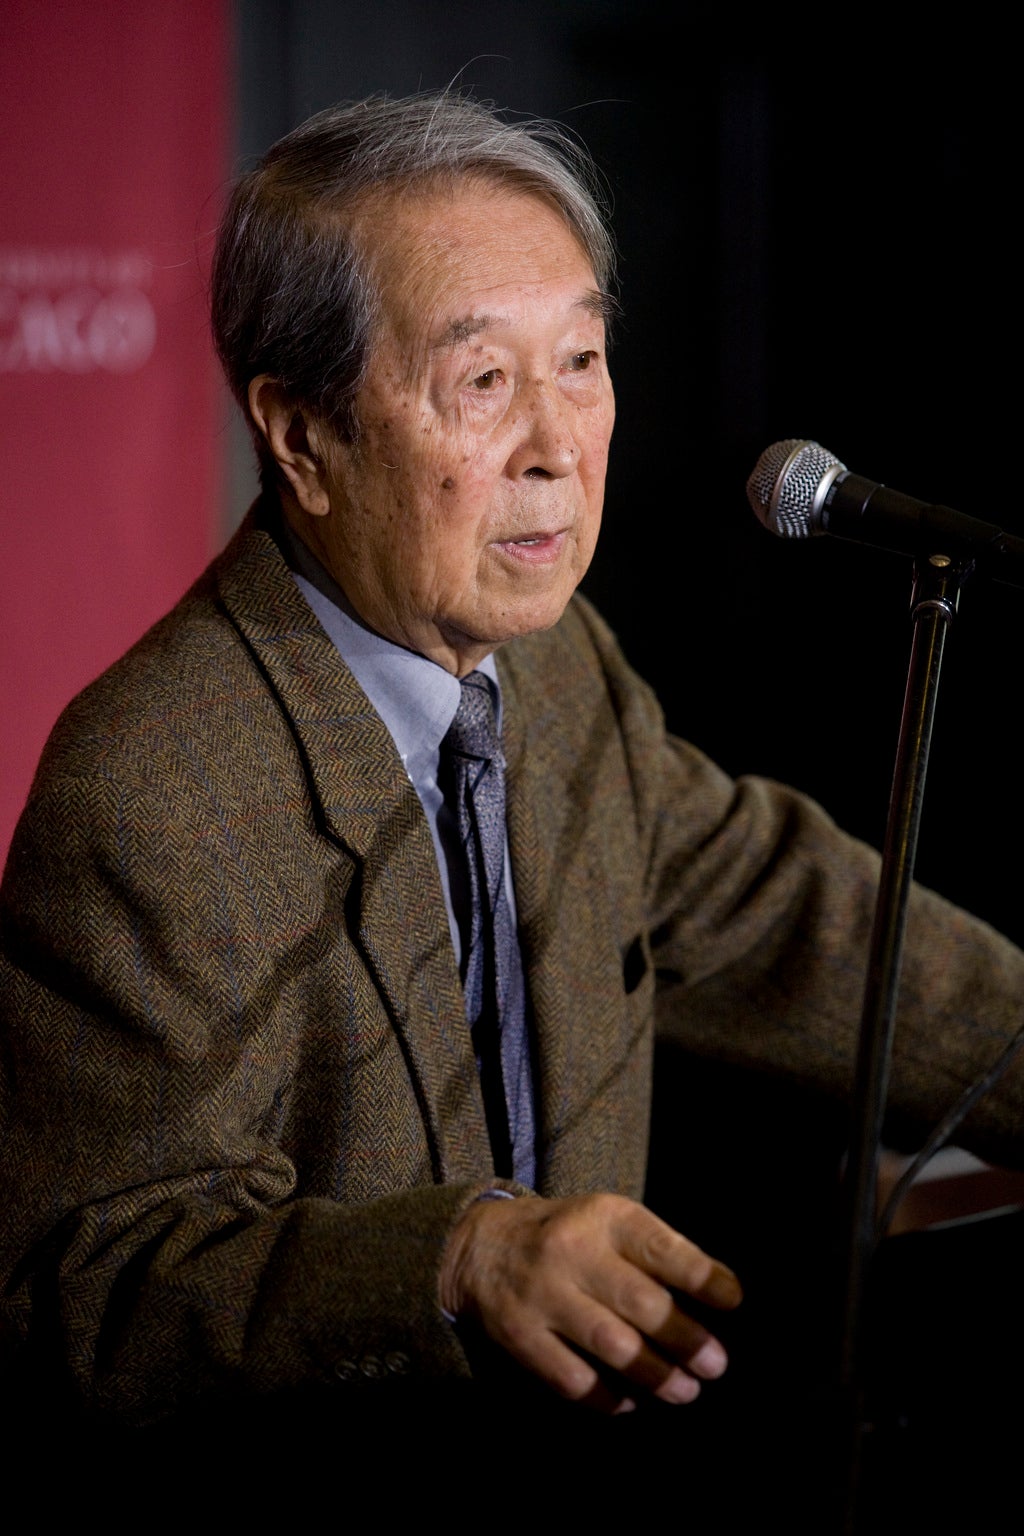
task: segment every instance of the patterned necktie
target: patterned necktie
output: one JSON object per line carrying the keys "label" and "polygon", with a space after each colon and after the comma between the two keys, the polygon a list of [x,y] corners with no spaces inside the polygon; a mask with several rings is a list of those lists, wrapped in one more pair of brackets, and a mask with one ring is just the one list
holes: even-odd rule
{"label": "patterned necktie", "polygon": [[505,769],[489,680],[478,671],[462,679],[460,705],[443,743],[453,775],[458,829],[467,869],[470,894],[469,935],[463,958],[465,1005],[480,1076],[496,1172],[532,1186],[535,1173],[533,1098],[523,974],[518,942],[505,887]]}

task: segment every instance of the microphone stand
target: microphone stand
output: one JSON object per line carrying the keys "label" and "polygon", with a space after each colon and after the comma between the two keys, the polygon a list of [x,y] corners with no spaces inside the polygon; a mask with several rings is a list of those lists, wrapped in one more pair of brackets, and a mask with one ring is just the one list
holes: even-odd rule
{"label": "microphone stand", "polygon": [[886,1103],[894,1020],[905,933],[907,908],[917,848],[920,819],[945,638],[955,616],[962,584],[973,564],[940,552],[916,558],[911,609],[914,633],[891,793],[864,995],[852,1106],[851,1135],[845,1182],[847,1217],[847,1265],[840,1362],[840,1400],[850,1419],[843,1532],[850,1536],[858,1530],[858,1495],[863,1457],[864,1424],[863,1313],[869,1265],[878,1239],[877,1178],[882,1124]]}

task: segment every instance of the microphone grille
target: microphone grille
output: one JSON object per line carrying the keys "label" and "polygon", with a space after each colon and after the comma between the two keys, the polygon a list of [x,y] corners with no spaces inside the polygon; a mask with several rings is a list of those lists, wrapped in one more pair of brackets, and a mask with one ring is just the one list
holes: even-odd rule
{"label": "microphone grille", "polygon": [[825,492],[839,473],[845,472],[846,466],[817,443],[809,440],[787,439],[774,443],[762,453],[747,482],[747,494],[752,508],[759,519],[770,531],[782,537],[801,538],[817,532],[816,517]]}

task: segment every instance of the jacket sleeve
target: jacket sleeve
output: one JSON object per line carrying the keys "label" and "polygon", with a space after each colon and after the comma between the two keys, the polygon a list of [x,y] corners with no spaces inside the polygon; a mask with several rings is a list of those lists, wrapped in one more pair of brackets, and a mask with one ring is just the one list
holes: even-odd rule
{"label": "jacket sleeve", "polygon": [[[437,1302],[437,1270],[447,1233],[482,1186],[417,1184],[414,1153],[389,1194],[349,1202],[296,1190],[296,1165],[285,1143],[316,1139],[295,1117],[316,1119],[314,1054],[323,1042],[296,1034],[286,991],[316,971],[318,937],[297,917],[287,945],[240,924],[237,885],[254,876],[252,862],[230,857],[231,838],[184,818],[174,784],[126,785],[109,776],[73,777],[43,774],[16,835],[0,897],[2,1027],[0,1065],[4,1191],[0,1212],[0,1268],[4,1282],[2,1335],[33,1371],[44,1361],[58,1391],[129,1421],[151,1419],[211,1392],[256,1394],[391,1375],[454,1376],[468,1373],[464,1355]],[[203,839],[215,844],[222,885],[204,864]],[[364,1128],[371,1163],[377,1126]],[[254,951],[245,966],[232,946]],[[283,1104],[299,1104],[288,1123]]]}
{"label": "jacket sleeve", "polygon": [[[652,691],[628,669],[600,619],[582,606],[580,610],[599,653],[627,746],[637,818],[648,859],[647,908],[651,956],[657,980],[657,1029],[692,1052],[787,1077],[838,1099],[848,1096],[852,1083],[879,869],[878,854],[842,832],[818,805],[791,788],[760,778],[731,779],[689,744],[667,735]],[[922,1139],[968,1087],[990,1069],[1024,1024],[1024,953],[986,924],[918,885],[910,904],[893,1048],[889,1101],[894,1136]],[[1023,1051],[957,1134],[958,1141],[995,1162],[1014,1165],[1024,1162],[1024,1057]]]}

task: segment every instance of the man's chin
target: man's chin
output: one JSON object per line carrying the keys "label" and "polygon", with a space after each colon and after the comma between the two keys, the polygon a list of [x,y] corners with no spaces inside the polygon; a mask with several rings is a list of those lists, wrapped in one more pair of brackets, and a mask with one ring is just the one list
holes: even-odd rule
{"label": "man's chin", "polygon": [[502,614],[491,627],[491,650],[512,640],[550,629],[561,619],[575,590],[573,587],[532,603],[519,603]]}

